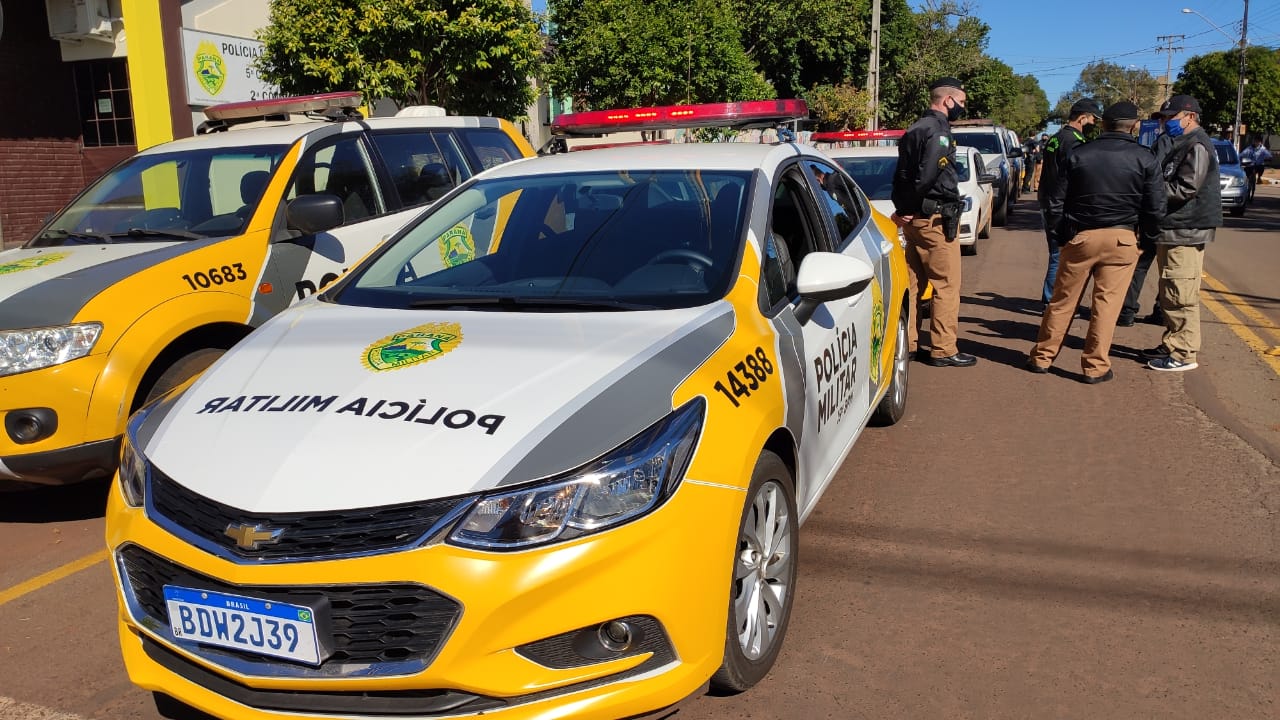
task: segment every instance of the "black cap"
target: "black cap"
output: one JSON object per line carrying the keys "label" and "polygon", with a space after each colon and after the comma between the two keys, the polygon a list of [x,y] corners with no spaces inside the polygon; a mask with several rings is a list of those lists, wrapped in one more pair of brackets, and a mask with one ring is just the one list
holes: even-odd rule
{"label": "black cap", "polygon": [[1074,103],[1070,109],[1070,116],[1074,117],[1084,114],[1091,114],[1097,116],[1102,114],[1101,108],[1097,101],[1091,98],[1082,98]]}
{"label": "black cap", "polygon": [[952,77],[942,77],[935,80],[929,87],[930,91],[942,88],[952,88],[960,90],[963,90],[963,84],[959,79]]}
{"label": "black cap", "polygon": [[1175,95],[1163,104],[1160,109],[1161,114],[1167,116],[1172,116],[1184,111],[1196,113],[1197,115],[1201,114],[1201,109],[1199,104],[1194,97],[1187,95]]}
{"label": "black cap", "polygon": [[1138,119],[1139,115],[1138,107],[1134,103],[1127,101],[1122,101],[1110,105],[1105,111],[1102,116],[1104,121],[1117,121]]}

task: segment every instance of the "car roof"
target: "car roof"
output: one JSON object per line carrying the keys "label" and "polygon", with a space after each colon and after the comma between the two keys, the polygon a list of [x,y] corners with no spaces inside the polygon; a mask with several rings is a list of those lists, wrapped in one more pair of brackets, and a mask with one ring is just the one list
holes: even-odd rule
{"label": "car roof", "polygon": [[636,169],[655,170],[689,170],[750,171],[760,169],[770,173],[787,158],[806,156],[822,159],[827,158],[814,148],[793,144],[723,143],[673,143],[664,145],[652,145],[582,150],[514,161],[493,168],[484,173],[487,179],[583,172]]}
{"label": "car roof", "polygon": [[883,157],[892,156],[896,157],[898,153],[897,145],[891,146],[851,147],[825,149],[823,152],[832,158],[851,157]]}
{"label": "car roof", "polygon": [[371,118],[356,122],[337,122],[321,120],[307,121],[269,121],[249,127],[240,127],[181,139],[151,147],[139,153],[139,155],[160,154],[181,151],[269,145],[290,145],[306,135],[319,129],[339,127],[341,132],[353,132],[365,127],[376,129],[440,129],[466,127],[500,127],[499,122],[496,118],[465,116],[445,116],[441,117],[397,117]]}

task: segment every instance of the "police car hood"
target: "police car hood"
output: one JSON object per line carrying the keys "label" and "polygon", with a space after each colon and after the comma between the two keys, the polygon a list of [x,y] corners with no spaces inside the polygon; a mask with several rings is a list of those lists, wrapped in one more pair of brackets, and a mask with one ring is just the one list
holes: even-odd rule
{"label": "police car hood", "polygon": [[252,512],[321,511],[370,507],[459,495],[545,478],[579,466],[623,442],[672,411],[672,392],[733,333],[733,312],[726,301],[700,308],[664,311],[572,313],[455,312],[371,309],[307,302],[273,319],[220,359],[182,395],[160,403],[137,432],[137,443],[157,469],[187,488],[222,503]]}
{"label": "police car hood", "polygon": [[156,263],[216,240],[209,239],[183,242],[119,242],[110,244],[76,245],[16,249],[0,252],[0,330],[63,325],[71,322],[87,301],[120,280]]}

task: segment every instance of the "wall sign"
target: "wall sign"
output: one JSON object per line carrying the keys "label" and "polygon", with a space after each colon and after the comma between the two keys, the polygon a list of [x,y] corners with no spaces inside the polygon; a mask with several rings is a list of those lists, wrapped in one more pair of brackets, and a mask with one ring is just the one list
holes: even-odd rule
{"label": "wall sign", "polygon": [[256,59],[262,52],[263,44],[256,40],[183,28],[182,33],[184,72],[188,105],[207,106],[230,102],[250,101],[279,97],[279,89],[261,80],[254,65]]}

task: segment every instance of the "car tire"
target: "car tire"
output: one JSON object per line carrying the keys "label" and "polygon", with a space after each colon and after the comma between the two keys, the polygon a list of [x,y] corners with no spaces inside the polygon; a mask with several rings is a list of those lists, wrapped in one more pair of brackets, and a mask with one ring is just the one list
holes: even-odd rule
{"label": "car tire", "polygon": [[1245,215],[1246,207],[1234,207],[1229,210],[1231,216],[1236,217],[1241,217]]}
{"label": "car tire", "polygon": [[908,346],[909,318],[905,307],[900,313],[898,327],[896,333],[894,357],[892,367],[892,374],[889,387],[871,416],[871,422],[878,426],[887,426],[895,424],[904,416],[907,403],[908,379],[911,358]]}
{"label": "car tire", "polygon": [[712,689],[721,693],[738,693],[749,689],[765,677],[775,662],[784,641],[794,600],[798,562],[799,529],[793,478],[786,464],[775,453],[763,451],[754,468],[735,543],[729,592],[724,659],[711,680]]}
{"label": "car tire", "polygon": [[996,226],[1005,226],[1007,222],[1007,203],[1003,202],[1003,197],[1000,202],[994,204],[993,213],[991,223]]}
{"label": "car tire", "polygon": [[985,223],[979,231],[977,235],[978,239],[985,239],[990,238],[991,228],[991,219],[989,215]]}
{"label": "car tire", "polygon": [[147,392],[143,405],[148,404],[162,396],[189,379],[203,372],[226,351],[220,348],[203,348],[181,356],[162,373]]}
{"label": "car tire", "polygon": [[967,245],[961,245],[960,247],[962,256],[975,256],[978,252],[978,247],[976,239],[975,242]]}

